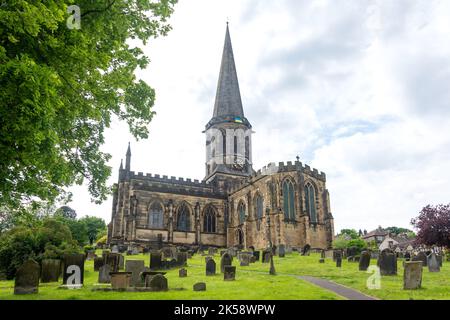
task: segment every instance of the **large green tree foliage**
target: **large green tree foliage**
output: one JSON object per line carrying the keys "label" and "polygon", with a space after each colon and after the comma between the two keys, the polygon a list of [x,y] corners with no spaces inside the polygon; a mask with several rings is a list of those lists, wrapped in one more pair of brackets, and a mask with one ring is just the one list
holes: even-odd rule
{"label": "large green tree foliage", "polygon": [[92,216],[86,216],[80,219],[78,221],[86,226],[87,235],[90,245],[92,245],[94,241],[98,238],[99,235],[106,232],[106,225],[104,220],[100,218]]}
{"label": "large green tree foliage", "polygon": [[[100,151],[100,147],[104,142],[104,129],[110,126],[113,116],[127,122],[131,132],[137,139],[148,137],[148,125],[154,114],[152,110],[155,97],[154,90],[145,83],[136,79],[134,73],[137,68],[145,68],[149,61],[140,48],[131,45],[129,39],[135,39],[134,43],[145,45],[151,38],[166,34],[171,29],[166,20],[172,13],[176,0],[76,0],[7,0],[0,3],[0,206],[17,207],[36,199],[53,200],[68,186],[87,181],[92,198],[98,202],[105,200],[109,190],[106,181],[112,169],[106,164],[111,155]],[[79,5],[81,15],[81,29],[71,29],[66,22],[70,15],[66,8],[73,4]]]}

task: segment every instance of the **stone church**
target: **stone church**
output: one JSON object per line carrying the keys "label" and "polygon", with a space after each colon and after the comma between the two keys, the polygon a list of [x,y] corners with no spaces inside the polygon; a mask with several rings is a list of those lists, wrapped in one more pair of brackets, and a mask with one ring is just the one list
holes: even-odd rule
{"label": "stone church", "polygon": [[330,248],[333,239],[334,226],[325,174],[302,164],[297,156],[297,162],[272,163],[257,171],[252,168],[252,127],[243,110],[229,30],[227,26],[213,114],[205,128],[206,148],[205,176],[203,181],[148,174],[131,171],[131,151],[129,145],[126,154],[125,167],[121,162],[118,182],[114,187],[111,221],[108,226],[108,244],[142,244],[161,243],[228,247],[232,246],[266,248],[269,243],[269,236],[274,245],[284,244],[294,247],[302,247],[308,244],[313,248]]}

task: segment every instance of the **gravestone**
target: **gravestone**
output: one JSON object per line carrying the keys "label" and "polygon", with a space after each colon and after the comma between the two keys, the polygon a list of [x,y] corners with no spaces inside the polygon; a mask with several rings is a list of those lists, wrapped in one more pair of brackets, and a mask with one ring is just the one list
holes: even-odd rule
{"label": "gravestone", "polygon": [[312,247],[308,244],[307,244],[303,247],[301,255],[304,256],[309,256],[311,248]]}
{"label": "gravestone", "polygon": [[362,251],[361,254],[359,262],[359,271],[367,271],[368,268],[370,264],[371,255],[370,252],[366,251]]}
{"label": "gravestone", "polygon": [[245,253],[241,253],[240,260],[240,266],[249,266],[250,262],[250,254]]}
{"label": "gravestone", "polygon": [[119,249],[117,245],[113,245],[111,249],[111,253],[119,253]]}
{"label": "gravestone", "polygon": [[205,263],[209,262],[207,261],[209,260],[213,258],[214,257],[207,255],[209,256],[205,256]]}
{"label": "gravestone", "polygon": [[425,267],[427,266],[427,256],[424,252],[420,252],[412,258],[412,261],[422,261],[422,266]]}
{"label": "gravestone", "polygon": [[215,252],[215,248],[211,247],[209,247],[208,250],[208,255],[214,256]]}
{"label": "gravestone", "polygon": [[120,254],[118,253],[110,253],[106,255],[105,265],[106,264],[110,265],[110,272],[118,272],[119,270],[120,258]]}
{"label": "gravestone", "polygon": [[66,254],[63,259],[63,263],[64,267],[63,272],[63,285],[82,285],[84,280],[84,261],[85,257],[84,254]]}
{"label": "gravestone", "polygon": [[187,277],[187,269],[183,268],[179,270],[179,277]]}
{"label": "gravestone", "polygon": [[225,266],[230,265],[232,265],[232,256],[227,253],[226,253],[222,255],[221,260],[221,273],[225,272],[224,271]]}
{"label": "gravestone", "polygon": [[343,257],[340,256],[336,257],[336,267],[342,267],[342,258]]}
{"label": "gravestone", "polygon": [[431,253],[431,254],[427,256],[427,261],[429,272],[440,272],[440,268],[439,263],[434,252]]}
{"label": "gravestone", "polygon": [[319,263],[325,263],[325,259],[324,258],[320,258],[319,261]]}
{"label": "gravestone", "polygon": [[186,266],[187,264],[187,253],[185,252],[177,252],[176,258],[177,260],[177,264],[180,266]]}
{"label": "gravestone", "polygon": [[406,261],[410,261],[411,257],[411,254],[408,252],[407,251],[404,255],[405,262]]}
{"label": "gravestone", "polygon": [[334,250],[325,250],[324,257],[325,258],[329,259],[333,259],[334,257]]}
{"label": "gravestone", "polygon": [[40,263],[42,264],[41,273],[41,283],[57,282],[59,281],[59,277],[61,273],[61,260],[57,259],[45,259]]}
{"label": "gravestone", "polygon": [[256,261],[256,257],[253,255],[251,255],[250,258],[250,263],[255,263]]}
{"label": "gravestone", "polygon": [[206,283],[202,282],[198,282],[200,283],[195,283],[193,286],[193,291],[206,291]]}
{"label": "gravestone", "polygon": [[162,257],[161,252],[157,251],[151,251],[150,258],[150,269],[153,270],[157,270],[161,268],[161,259]]}
{"label": "gravestone", "polygon": [[380,269],[380,273],[382,276],[385,275],[396,275],[397,273],[397,259],[396,254],[389,249],[384,249],[381,253],[378,260],[377,264]]}
{"label": "gravestone", "polygon": [[16,271],[14,289],[14,294],[29,294],[38,293],[39,286],[40,268],[39,264],[35,261],[30,259],[24,262]]}
{"label": "gravestone", "polygon": [[123,270],[124,268],[125,259],[123,255],[121,254],[119,254],[119,263],[118,268],[119,270]]}
{"label": "gravestone", "polygon": [[260,259],[260,251],[253,251],[253,256],[254,256],[256,261],[259,261]]}
{"label": "gravestone", "polygon": [[264,263],[268,263],[270,262],[271,252],[270,250],[264,250],[263,253],[262,262]]}
{"label": "gravestone", "polygon": [[360,256],[358,255],[356,256],[354,256],[353,259],[354,262],[359,262],[360,260]]}
{"label": "gravestone", "polygon": [[147,275],[146,277],[145,286],[149,288],[153,291],[167,291],[168,289],[168,283],[167,278],[166,278],[161,274],[158,274],[154,275]]}
{"label": "gravestone", "polygon": [[112,272],[111,274],[110,272],[111,280],[111,287],[114,289],[125,289],[129,287],[131,282],[132,274],[131,272]]}
{"label": "gravestone", "polygon": [[125,271],[131,273],[130,286],[135,287],[141,287],[142,285],[142,281],[140,275],[140,273],[144,271],[145,265],[144,261],[142,260],[127,260],[125,264]]}
{"label": "gravestone", "polygon": [[107,264],[105,264],[99,268],[98,283],[110,283],[111,281],[111,275],[110,277],[111,269],[111,265]]}
{"label": "gravestone", "polygon": [[443,256],[439,254],[438,255],[437,253],[436,258],[439,264],[439,267],[442,267],[443,260]]}
{"label": "gravestone", "polygon": [[404,267],[403,288],[404,290],[408,290],[417,289],[421,288],[422,276],[422,271],[423,267],[422,265],[422,261],[408,261],[404,263]]}
{"label": "gravestone", "polygon": [[227,265],[224,269],[224,281],[231,281],[235,280],[236,268],[235,266],[231,266]]}
{"label": "gravestone", "polygon": [[325,257],[325,250],[321,250],[321,258],[324,259]]}
{"label": "gravestone", "polygon": [[104,258],[102,257],[96,257],[98,258],[94,258],[94,271],[99,271],[99,269],[102,265],[103,267],[104,262]]}
{"label": "gravestone", "polygon": [[215,259],[211,259],[207,261],[206,266],[206,276],[216,275],[216,264],[214,260]]}
{"label": "gravestone", "polygon": [[280,244],[278,247],[278,254],[280,258],[285,257],[286,252],[285,247],[285,245],[284,244]]}

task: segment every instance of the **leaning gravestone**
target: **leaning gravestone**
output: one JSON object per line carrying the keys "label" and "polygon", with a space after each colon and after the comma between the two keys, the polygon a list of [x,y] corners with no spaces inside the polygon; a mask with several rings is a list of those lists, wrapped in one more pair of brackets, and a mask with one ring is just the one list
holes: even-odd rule
{"label": "leaning gravestone", "polygon": [[105,259],[102,257],[98,257],[94,258],[94,271],[99,271],[99,269],[102,265],[103,267],[104,261]]}
{"label": "leaning gravestone", "polygon": [[418,289],[421,287],[422,277],[422,271],[423,267],[421,261],[405,261],[404,266],[403,289],[407,290]]}
{"label": "leaning gravestone", "polygon": [[207,261],[206,266],[206,276],[216,275],[216,264],[214,260],[215,259],[211,259]]}
{"label": "leaning gravestone", "polygon": [[127,272],[131,272],[131,275],[130,286],[135,287],[141,287],[142,285],[141,276],[140,278],[140,273],[144,271],[145,265],[145,264],[143,260],[127,260],[125,264],[125,271]]}
{"label": "leaning gravestone", "polygon": [[38,293],[39,282],[40,270],[40,266],[36,261],[32,260],[28,260],[24,263],[17,269],[15,277],[14,294],[29,294]]}
{"label": "leaning gravestone", "polygon": [[437,259],[436,255],[433,251],[427,258],[427,261],[429,272],[440,272],[440,268],[439,263]]}
{"label": "leaning gravestone", "polygon": [[63,263],[64,267],[63,272],[63,285],[82,285],[84,280],[84,261],[85,257],[84,254],[66,254],[63,259]]}
{"label": "leaning gravestone", "polygon": [[221,271],[223,274],[225,266],[230,265],[232,265],[232,256],[229,254],[228,253],[224,253],[221,258]]}
{"label": "leaning gravestone", "polygon": [[361,254],[359,262],[359,271],[367,271],[368,268],[370,264],[371,255],[370,252],[366,251],[362,251]]}
{"label": "leaning gravestone", "polygon": [[224,281],[230,281],[235,280],[236,268],[235,266],[226,265],[224,269]]}
{"label": "leaning gravestone", "polygon": [[41,283],[57,282],[59,281],[59,277],[61,273],[61,260],[57,259],[45,259],[40,263],[42,264],[41,273]]}
{"label": "leaning gravestone", "polygon": [[105,264],[99,268],[98,283],[110,283],[111,281],[111,275],[110,277],[111,269],[111,265],[107,264]]}
{"label": "leaning gravestone", "polygon": [[427,256],[424,252],[420,252],[412,258],[412,261],[422,261],[422,266],[425,267],[427,266]]}
{"label": "leaning gravestone", "polygon": [[157,274],[155,275],[146,277],[146,287],[150,288],[153,291],[167,291],[168,289],[168,283],[167,278],[166,278],[161,274]]}
{"label": "leaning gravestone", "polygon": [[381,253],[378,260],[377,264],[380,269],[380,274],[383,275],[396,275],[397,273],[397,259],[396,254],[389,249],[384,249]]}
{"label": "leaning gravestone", "polygon": [[157,270],[161,268],[161,252],[157,251],[152,251],[150,255],[150,269],[155,270]]}

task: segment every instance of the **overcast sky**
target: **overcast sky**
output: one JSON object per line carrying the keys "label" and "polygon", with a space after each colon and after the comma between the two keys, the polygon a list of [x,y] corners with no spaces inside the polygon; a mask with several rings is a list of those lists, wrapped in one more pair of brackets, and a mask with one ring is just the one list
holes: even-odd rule
{"label": "overcast sky", "polygon": [[[144,50],[152,60],[149,67],[137,75],[156,89],[155,117],[150,126],[150,139],[135,142],[124,123],[115,123],[107,133],[103,150],[112,154],[113,174],[109,183],[117,182],[120,160],[125,157],[127,142],[131,141],[132,171],[198,179],[204,178],[205,146],[204,127],[212,115],[226,24],[228,18],[245,114],[253,126],[253,168],[258,169],[270,162],[293,161],[298,154],[302,161],[326,173],[336,231],[345,228],[373,230],[377,225],[411,227],[409,223],[426,204],[450,203],[450,0],[351,0],[304,0],[238,0],[180,0],[171,19],[173,29],[168,36],[151,42]],[[80,215],[96,215],[110,222],[112,199],[99,206],[91,203],[86,187],[73,187],[74,200],[70,205]]]}

